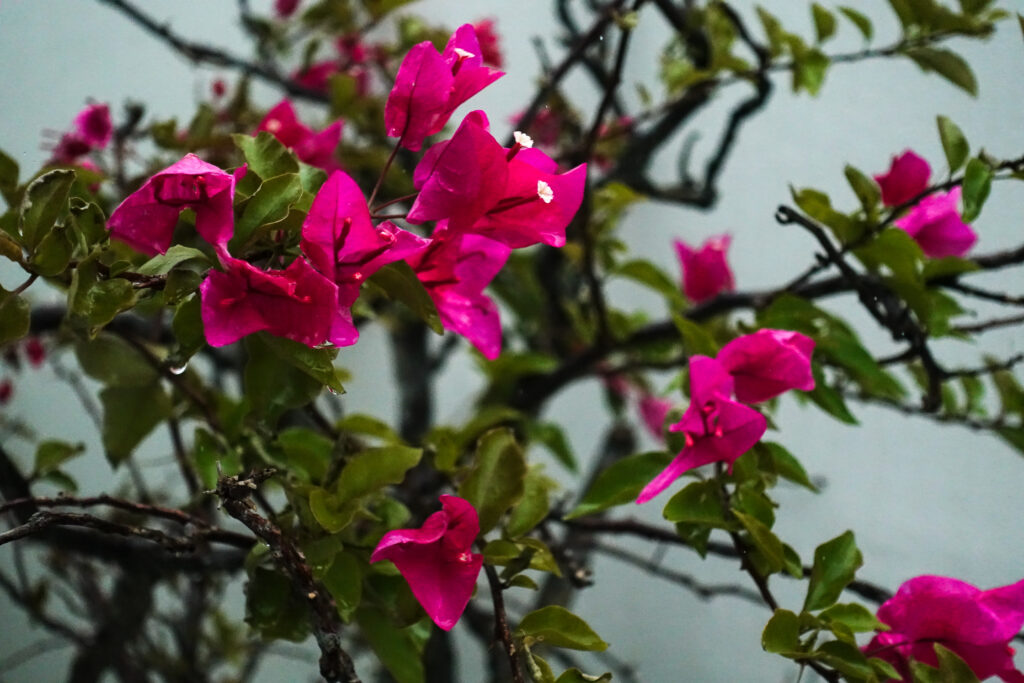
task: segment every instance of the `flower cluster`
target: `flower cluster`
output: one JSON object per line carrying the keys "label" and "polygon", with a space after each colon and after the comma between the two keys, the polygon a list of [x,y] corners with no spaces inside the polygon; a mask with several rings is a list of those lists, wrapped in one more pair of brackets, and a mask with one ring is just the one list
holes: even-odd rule
{"label": "flower cluster", "polygon": [[878,619],[889,627],[887,631],[878,633],[864,649],[867,655],[885,660],[895,667],[905,682],[913,680],[909,666],[910,659],[935,667],[939,662],[933,646],[940,644],[962,658],[980,680],[994,676],[1011,683],[1024,683],[1024,674],[1013,665],[1013,650],[1008,643],[1024,627],[1024,580],[998,588],[982,590],[957,579],[926,575],[911,579],[904,583],[892,598],[881,605],[877,613]]}
{"label": "flower cluster", "polygon": [[[961,219],[958,207],[961,199],[961,189],[956,187],[947,192],[940,192],[925,196],[916,203],[907,214],[895,221],[895,225],[909,234],[918,244],[925,255],[931,258],[941,258],[951,256],[963,257],[977,241],[977,234]],[[900,207],[922,196],[928,190],[931,171],[928,162],[909,149],[900,155],[893,158],[889,171],[885,174],[873,176],[881,189],[882,202],[885,206]]]}
{"label": "flower cluster", "polygon": [[[314,346],[327,342],[339,346],[354,344],[359,337],[350,312],[364,281],[384,265],[403,260],[412,268],[437,307],[443,326],[466,337],[489,360],[500,354],[502,333],[496,305],[482,292],[508,259],[510,250],[540,243],[563,246],[566,227],[581,204],[587,174],[585,164],[561,174],[552,158],[532,148],[529,137],[518,133],[513,147],[505,149],[490,133],[486,115],[481,110],[469,113],[450,140],[435,143],[424,154],[414,173],[414,185],[419,192],[405,219],[412,224],[435,223],[431,238],[422,237],[386,221],[375,224],[363,193],[353,179],[339,169],[333,155],[341,134],[340,120],[318,134],[301,123],[287,99],[270,110],[260,125],[307,163],[332,172],[315,197],[301,228],[300,255],[287,264],[277,259],[262,269],[229,253],[227,245],[234,233],[234,187],[246,172],[245,166],[230,174],[190,154],[155,175],[113,211],[107,225],[112,235],[148,255],[166,252],[172,242],[179,215],[186,208],[194,211],[196,232],[213,247],[222,269],[212,271],[201,286],[202,316],[208,343],[222,347],[258,330]],[[472,26],[464,25],[456,31],[442,55],[428,42],[415,46],[403,61],[385,109],[386,129],[404,147],[419,150],[427,136],[439,131],[457,106],[502,74],[482,65],[479,45]]]}
{"label": "flower cluster", "polygon": [[801,333],[781,330],[763,329],[755,333],[736,338],[721,349],[716,358],[696,355],[689,358],[691,403],[680,421],[670,426],[669,431],[685,434],[685,446],[666,468],[644,487],[635,502],[644,503],[654,498],[686,471],[712,462],[726,462],[731,472],[733,463],[760,440],[767,428],[767,420],[760,412],[748,405],[766,401],[791,389],[812,390],[815,386],[809,363],[815,342]]}
{"label": "flower cluster", "polygon": [[92,166],[84,157],[94,151],[105,148],[109,143],[114,132],[108,105],[104,104],[87,105],[74,119],[70,130],[62,134],[52,153],[49,164],[76,164],[88,167]]}
{"label": "flower cluster", "polygon": [[683,273],[683,292],[694,303],[701,303],[711,299],[723,292],[732,291],[735,287],[734,278],[726,258],[727,251],[731,243],[731,237],[727,234],[708,238],[698,250],[678,239],[674,243]]}

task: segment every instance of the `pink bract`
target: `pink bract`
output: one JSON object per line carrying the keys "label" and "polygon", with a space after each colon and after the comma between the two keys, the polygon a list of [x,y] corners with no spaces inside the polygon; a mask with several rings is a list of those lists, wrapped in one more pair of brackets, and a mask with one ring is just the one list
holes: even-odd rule
{"label": "pink bract", "polygon": [[499,69],[503,67],[503,56],[500,45],[500,38],[495,25],[495,20],[491,18],[486,18],[473,23],[473,28],[480,45],[481,55],[483,63],[495,67]]}
{"label": "pink bract", "polygon": [[971,227],[962,221],[958,207],[961,196],[961,187],[956,187],[946,193],[939,193],[926,197],[919,202],[903,217],[895,221],[896,226],[904,230],[918,243],[925,255],[931,258],[941,258],[951,256],[963,257],[977,241],[977,236]]}
{"label": "pink bract", "polygon": [[683,272],[683,292],[693,303],[700,303],[715,297],[721,292],[732,291],[735,287],[733,275],[726,259],[726,254],[731,242],[729,234],[708,238],[698,250],[679,240],[674,242]]}
{"label": "pink bract", "polygon": [[767,420],[760,412],[729,398],[733,388],[733,379],[717,361],[705,356],[692,356],[689,360],[691,384],[691,404],[679,422],[669,426],[670,431],[686,434],[686,444],[674,460],[642,490],[636,501],[639,505],[654,498],[688,470],[715,462],[726,462],[731,473],[733,462],[760,440],[767,428]]}
{"label": "pink bract", "polygon": [[[149,255],[166,252],[170,245],[179,214],[187,207],[195,212],[196,231],[219,251],[225,250],[234,228],[233,204],[236,175],[222,170],[202,160],[193,154],[187,154],[183,159],[155,174],[135,192],[128,196],[113,212],[107,222],[107,227],[112,236]],[[242,168],[235,174],[245,174]]]}
{"label": "pink bract", "polygon": [[408,583],[413,594],[429,616],[441,629],[450,630],[462,615],[470,599],[483,563],[483,555],[471,552],[473,542],[479,533],[478,513],[470,503],[456,496],[441,495],[443,510],[431,514],[419,529],[393,530],[385,534],[371,555],[370,561],[391,560]]}
{"label": "pink bract", "polygon": [[95,149],[102,149],[109,143],[113,133],[113,128],[108,105],[104,104],[87,105],[73,120],[73,134],[80,140]]}
{"label": "pink bract", "polygon": [[443,53],[439,54],[428,40],[413,47],[400,65],[393,88],[385,105],[385,128],[387,136],[398,137],[401,145],[412,151],[419,151],[426,137],[440,131],[457,107],[504,74],[483,65],[481,49],[472,26],[467,23],[457,29],[448,42]]}
{"label": "pink bract", "polygon": [[222,256],[224,271],[211,270],[206,279],[200,286],[202,319],[207,342],[214,347],[224,346],[255,332],[263,331],[313,347],[328,341],[340,346],[355,343],[357,336],[348,309],[339,308],[337,288],[331,281],[319,273],[302,257],[297,258],[285,270],[263,271],[243,260]]}
{"label": "pink bract", "polygon": [[813,390],[815,385],[810,362],[815,342],[801,333],[783,330],[761,329],[754,333],[739,337],[726,344],[716,358],[733,379],[735,395],[739,401],[750,404],[768,400],[791,389]]}
{"label": "pink bract", "polygon": [[664,441],[663,429],[665,418],[674,405],[671,400],[644,393],[640,398],[637,406],[642,422],[652,436],[659,441]]}
{"label": "pink bract", "polygon": [[295,151],[297,157],[306,163],[323,169],[329,172],[338,169],[339,165],[335,157],[335,151],[340,141],[343,123],[337,120],[318,133],[300,122],[290,101],[285,99],[269,110],[257,128],[257,132],[266,131],[274,135],[281,143]]}
{"label": "pink bract", "polygon": [[510,250],[507,246],[481,236],[472,234],[461,235],[448,231],[442,223],[430,244],[421,252],[407,259],[435,303],[444,327],[465,337],[490,361],[500,355],[502,335],[499,314],[494,302],[482,292],[507,261]]}
{"label": "pink bract", "polygon": [[935,643],[940,643],[963,659],[980,680],[993,676],[1014,683],[1024,683],[1024,674],[1015,668],[1009,642],[1024,625],[1024,580],[1000,588],[981,590],[967,583],[953,578],[926,575],[910,579],[901,586],[894,597],[884,603],[878,610],[878,619],[890,627],[889,631],[878,634],[864,649],[867,655],[883,659],[894,665],[906,681],[912,680],[908,662],[911,658],[934,667],[939,662],[933,648]]}
{"label": "pink bract", "polygon": [[885,206],[896,206],[912,200],[927,189],[931,171],[930,167],[927,161],[909,149],[898,156],[893,157],[888,173],[873,176],[880,188],[882,201]]}

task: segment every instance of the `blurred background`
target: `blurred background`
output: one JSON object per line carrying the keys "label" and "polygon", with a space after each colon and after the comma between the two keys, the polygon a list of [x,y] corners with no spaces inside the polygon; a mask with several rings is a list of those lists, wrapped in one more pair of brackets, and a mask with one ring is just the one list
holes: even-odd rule
{"label": "blurred background", "polygon": [[[746,125],[720,179],[718,204],[707,212],[650,202],[637,204],[622,227],[621,237],[639,255],[678,275],[671,240],[695,244],[724,231],[734,236],[730,256],[739,290],[776,287],[812,262],[816,246],[802,230],[777,225],[772,216],[780,203],[791,203],[788,186],[821,188],[845,211],[857,202],[842,175],[847,162],[869,173],[885,172],[892,156],[910,147],[930,161],[937,177],[946,172],[934,117],[942,113],[960,125],[972,146],[1006,159],[1024,154],[1024,41],[1015,19],[1004,23],[987,43],[953,42],[977,72],[980,96],[976,99],[902,58],[833,65],[819,97],[791,93],[787,74],[778,75],[769,105]],[[955,576],[985,589],[1023,579],[1024,462],[1013,449],[992,437],[870,406],[851,405],[861,427],[845,426],[786,397],[777,420],[780,440],[800,459],[823,491],[818,495],[793,487],[779,487],[777,533],[808,562],[818,544],[852,528],[866,563],[857,576],[892,589],[919,573]],[[102,2],[91,0],[3,0],[0,10],[0,147],[31,174],[49,155],[44,148],[88,101],[108,102],[115,114],[128,99],[144,102],[149,116],[187,121],[218,78],[233,84],[235,73],[194,66]],[[759,647],[767,610],[728,596],[704,603],[687,591],[610,557],[598,556],[593,565],[596,584],[580,593],[574,607],[612,646],[610,654],[634,667],[637,681],[795,681],[797,668]],[[461,109],[485,109],[499,140],[510,130],[510,117],[529,103],[540,68],[535,37],[558,59],[557,26],[550,5],[540,0],[420,1],[401,10],[450,27],[491,16],[501,36],[508,74]],[[84,494],[112,491],[124,473],[108,471],[95,429],[58,373],[75,362],[56,353],[40,370],[22,373],[4,416],[33,422],[43,435],[85,443],[91,455],[69,466]],[[250,57],[235,2],[136,0],[136,5],[191,39]],[[343,400],[383,419],[395,418],[389,347],[380,331],[369,327],[358,345],[341,350],[338,361],[353,373]],[[58,649],[9,669],[3,662],[43,636],[0,594],[0,680],[14,683],[62,679],[67,653]],[[591,381],[574,384],[549,406],[547,416],[564,425],[581,459],[595,454],[607,425],[600,385]],[[977,253],[1001,250],[1024,242],[1024,185],[998,182],[977,222]],[[660,22],[642,14],[626,68],[627,101],[637,82],[658,94],[658,54],[669,38]],[[476,371],[467,356],[449,364],[438,395],[438,419],[460,421],[472,408]],[[686,549],[669,549],[655,561],[708,583],[745,583],[735,563],[701,558]],[[950,367],[977,364],[982,350],[1006,357],[1024,349],[1019,331],[985,334],[983,349],[950,340],[936,346]],[[310,680],[316,672],[315,648],[280,647],[261,667],[259,681]],[[713,149],[727,113],[748,93],[739,88],[722,96],[699,116],[694,154],[697,163]],[[826,307],[848,317],[877,356],[895,348],[852,300],[833,299]],[[809,5],[791,0],[761,0],[790,31],[813,35]],[[885,0],[866,0],[855,5],[875,21],[875,45],[887,45],[897,39],[898,25]],[[144,442],[137,456],[143,470],[172,477],[168,445],[159,434]],[[618,284],[609,290],[615,305],[640,307],[659,320],[667,314],[657,296]],[[849,23],[843,23],[828,53],[861,49],[864,41]],[[805,586],[777,578],[773,584],[784,606],[798,606]],[[597,100],[588,80],[570,78],[566,92],[584,108]],[[1019,269],[988,281],[1002,291],[1024,292]],[[621,511],[657,523],[666,496],[648,506]],[[482,679],[482,661],[463,657],[464,681]],[[270,108],[281,94],[259,84],[254,96]],[[10,289],[22,276],[0,263],[0,284]],[[759,31],[751,1],[731,3]],[[620,549],[650,555],[650,545],[616,541]],[[468,632],[456,627],[455,642],[478,651]],[[548,472],[571,485],[572,478],[553,461]],[[0,567],[11,568],[12,549],[0,547]],[[241,616],[241,586],[227,612]],[[253,12],[270,14],[270,1],[252,1]],[[661,170],[671,174],[675,156],[666,153]],[[324,115],[306,107],[314,122]]]}

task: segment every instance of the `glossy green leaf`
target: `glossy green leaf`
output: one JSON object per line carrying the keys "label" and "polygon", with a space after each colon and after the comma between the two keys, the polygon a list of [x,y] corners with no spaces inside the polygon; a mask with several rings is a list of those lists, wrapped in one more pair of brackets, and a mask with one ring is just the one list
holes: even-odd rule
{"label": "glossy green leaf", "polygon": [[341,501],[348,501],[378,490],[388,485],[402,483],[407,471],[418,464],[422,456],[422,449],[399,445],[393,445],[378,448],[366,449],[350,459],[342,470],[337,482],[336,493]]}
{"label": "glossy green leaf", "polygon": [[194,248],[176,244],[171,246],[166,253],[157,255],[136,269],[138,273],[151,276],[167,274],[173,269],[180,265],[191,262],[195,262],[204,266],[210,266],[210,259],[201,251]]}
{"label": "glossy green leaf", "polygon": [[671,455],[662,451],[629,456],[613,464],[599,474],[578,505],[565,518],[572,519],[596,513],[611,507],[634,501],[644,486],[666,467],[672,459]]}
{"label": "glossy green leaf", "polygon": [[785,551],[782,543],[776,535],[764,524],[754,517],[734,509],[733,513],[747,531],[755,548],[761,552],[771,572],[781,571],[785,565]]}
{"label": "glossy green leaf", "polygon": [[320,482],[325,477],[330,464],[334,445],[333,441],[314,430],[302,427],[290,427],[279,432],[275,444],[282,457],[281,465],[289,471],[299,474],[303,480]]}
{"label": "glossy green leaf", "polygon": [[964,222],[970,223],[977,218],[990,192],[993,175],[992,169],[984,162],[977,158],[971,158],[967,164],[962,185],[962,197],[963,205],[962,218]]}
{"label": "glossy green leaf", "polygon": [[171,400],[159,383],[146,386],[109,386],[100,391],[100,400],[103,407],[102,439],[108,460],[115,466],[127,459],[142,440],[148,436],[156,426],[162,423],[171,413]]}
{"label": "glossy green leaf", "polygon": [[830,64],[830,58],[819,50],[811,48],[795,59],[793,74],[793,91],[805,90],[811,95],[817,95],[823,86],[827,70]]}
{"label": "glossy green leaf", "polygon": [[755,451],[760,457],[761,468],[774,473],[779,476],[817,493],[819,490],[810,479],[806,471],[798,460],[783,446],[774,442],[763,441],[754,446]]}
{"label": "glossy green leaf", "polygon": [[299,173],[299,165],[294,155],[269,132],[262,131],[255,136],[241,134],[233,134],[232,138],[244,157],[248,166],[248,171],[254,173],[264,180],[287,174]]}
{"label": "glossy green leaf", "polygon": [[731,526],[725,516],[722,505],[722,494],[717,480],[695,481],[689,484],[670,499],[663,510],[663,517],[670,522],[681,522],[706,525],[718,528],[726,528]]}
{"label": "glossy green leaf", "polygon": [[558,484],[550,478],[544,475],[542,466],[534,466],[529,469],[524,479],[524,489],[522,497],[510,514],[506,528],[506,532],[510,538],[515,538],[529,532],[548,516],[550,505],[550,493],[558,488]]}
{"label": "glossy green leaf", "polygon": [[34,272],[45,277],[51,277],[63,273],[71,260],[74,246],[66,228],[62,225],[58,224],[45,234],[35,249],[30,260]]}
{"label": "glossy green leaf", "polygon": [[386,265],[380,269],[369,278],[368,282],[380,288],[388,298],[402,302],[435,333],[440,334],[444,332],[435,304],[414,272],[404,261]]}
{"label": "glossy green leaf", "polygon": [[571,668],[562,673],[557,679],[555,683],[607,683],[612,681],[612,673],[606,673],[596,676],[584,674],[578,668]]}
{"label": "glossy green leaf", "polygon": [[[577,464],[569,443],[561,427],[553,422],[530,422],[528,428],[529,440],[545,446],[565,468],[572,472],[577,472]],[[507,355],[503,353],[502,358]]]}
{"label": "glossy green leaf", "polygon": [[332,494],[321,488],[313,488],[309,490],[308,501],[310,511],[317,523],[329,533],[336,534],[345,529],[352,521],[359,510],[359,506],[357,502],[342,503],[336,495]]}
{"label": "glossy green leaf", "polygon": [[863,563],[862,555],[856,545],[853,531],[847,531],[837,537],[816,547],[806,598],[803,609],[807,611],[816,611],[832,605],[838,598],[843,590],[854,578],[856,571]]}
{"label": "glossy green leaf", "polygon": [[53,440],[46,440],[39,443],[35,452],[34,465],[34,475],[43,476],[58,469],[65,462],[84,453],[85,447],[83,443],[71,444],[63,441]]}
{"label": "glossy green leaf", "polygon": [[337,424],[339,431],[368,436],[376,438],[389,443],[403,443],[401,438],[392,427],[385,422],[369,415],[358,413],[353,413],[339,420]]}
{"label": "glossy green leaf", "polygon": [[816,388],[812,391],[805,394],[814,403],[828,414],[843,423],[854,425],[859,424],[855,416],[850,412],[841,394],[831,387],[824,383],[823,378],[816,377]]}
{"label": "glossy green leaf", "polygon": [[844,174],[847,180],[865,211],[870,214],[879,204],[881,197],[880,189],[876,182],[858,169],[848,164],[844,167]]}
{"label": "glossy green leaf", "polygon": [[291,581],[284,575],[263,567],[254,567],[245,588],[246,600],[246,622],[264,638],[268,640],[280,639],[299,642],[305,639],[309,634],[310,622],[307,606],[294,589]]}
{"label": "glossy green leaf", "polygon": [[855,603],[847,604],[834,604],[821,612],[819,616],[822,620],[841,623],[852,631],[857,632],[871,632],[888,628],[878,620],[873,613],[863,606]]}
{"label": "glossy green leaf", "polygon": [[969,154],[969,145],[962,131],[952,120],[940,114],[937,118],[937,124],[941,143],[949,166],[950,174],[958,170],[965,162]]}
{"label": "glossy green leaf", "polygon": [[167,274],[162,294],[164,303],[170,306],[176,305],[192,295],[197,293],[204,278],[203,274],[182,268],[174,270]]}
{"label": "glossy green leaf", "polygon": [[3,196],[8,205],[12,205],[13,194],[18,186],[19,168],[17,162],[11,157],[2,151],[0,151],[0,196]]}
{"label": "glossy green leaf", "polygon": [[27,335],[30,329],[31,315],[30,305],[25,298],[7,291],[0,287],[0,345],[19,339]]}
{"label": "glossy green leaf", "polygon": [[842,6],[838,8],[840,12],[856,26],[863,36],[866,42],[871,42],[873,35],[873,26],[871,20],[864,14],[848,6]]}
{"label": "glossy green leaf", "polygon": [[816,2],[811,5],[812,12],[812,16],[815,27],[817,42],[821,43],[829,39],[835,34],[836,28],[836,20],[834,14],[818,3]]}
{"label": "glossy green leaf", "polygon": [[800,632],[799,618],[793,611],[777,608],[762,632],[761,643],[762,647],[765,651],[775,653],[791,653],[798,652],[800,648],[799,636]]}
{"label": "glossy green leaf", "polygon": [[381,610],[366,607],[357,611],[356,618],[360,631],[380,661],[397,683],[426,683],[426,677],[422,661],[421,648],[413,634],[414,626],[401,628],[392,623]]}
{"label": "glossy green leaf", "polygon": [[244,342],[248,357],[244,370],[243,383],[246,395],[251,401],[255,410],[274,424],[285,411],[303,406],[315,399],[322,390],[324,383],[287,362],[282,362],[282,358],[267,341],[270,335],[256,334],[247,336]]}
{"label": "glossy green leaf", "polygon": [[340,616],[346,623],[351,620],[362,599],[362,591],[364,566],[354,555],[344,552],[339,552],[334,558],[329,568],[318,577],[327,589],[334,601]]}
{"label": "glossy green leaf", "polygon": [[101,208],[95,202],[87,202],[77,197],[72,197],[69,202],[71,221],[81,237],[86,248],[108,239],[109,234],[106,228],[106,218]]}
{"label": "glossy green leaf", "polygon": [[947,49],[928,47],[909,48],[905,54],[910,58],[925,72],[935,72],[973,96],[977,95],[977,80],[971,68],[965,60],[957,54]]}
{"label": "glossy green leaf", "polygon": [[475,461],[471,470],[459,489],[459,495],[467,500],[477,509],[480,520],[480,531],[483,535],[495,526],[503,514],[523,496],[526,467],[524,454],[511,429],[499,428],[488,432],[481,437],[476,448]]}
{"label": "glossy green leaf", "polygon": [[260,333],[261,341],[281,359],[308,376],[331,389],[336,393],[345,393],[333,361],[337,354],[337,349],[325,348],[311,348],[298,342],[264,333]]}
{"label": "glossy green leaf", "polygon": [[67,169],[56,169],[41,175],[31,182],[26,189],[19,211],[19,228],[23,243],[32,252],[51,229],[62,212],[66,209],[70,190],[75,178],[74,171]]}
{"label": "glossy green leaf", "polygon": [[236,222],[234,235],[230,246],[238,248],[245,244],[260,226],[280,221],[286,217],[292,204],[298,200],[303,191],[299,175],[295,173],[285,173],[265,180],[254,194],[246,201],[240,217]]}
{"label": "glossy green leaf", "polygon": [[550,605],[529,613],[523,617],[516,632],[517,636],[534,640],[550,646],[589,651],[604,651],[608,646],[584,620],[563,607],[556,605]]}
{"label": "glossy green leaf", "polygon": [[865,654],[854,644],[837,640],[824,643],[818,648],[818,659],[838,671],[850,680],[863,680],[872,675],[874,671]]}
{"label": "glossy green leaf", "polygon": [[95,339],[78,342],[75,346],[75,353],[82,370],[89,376],[105,385],[130,387],[151,386],[159,379],[159,372],[136,348],[116,335],[101,333]]}

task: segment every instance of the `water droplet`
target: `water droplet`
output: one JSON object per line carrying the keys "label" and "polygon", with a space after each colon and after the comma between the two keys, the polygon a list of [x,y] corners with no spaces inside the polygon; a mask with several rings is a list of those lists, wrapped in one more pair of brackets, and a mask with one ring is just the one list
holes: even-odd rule
{"label": "water droplet", "polygon": [[177,366],[171,366],[167,369],[174,375],[180,375],[184,373],[187,368],[187,362]]}

